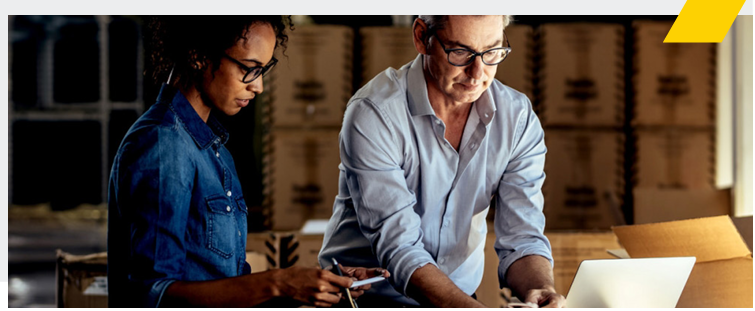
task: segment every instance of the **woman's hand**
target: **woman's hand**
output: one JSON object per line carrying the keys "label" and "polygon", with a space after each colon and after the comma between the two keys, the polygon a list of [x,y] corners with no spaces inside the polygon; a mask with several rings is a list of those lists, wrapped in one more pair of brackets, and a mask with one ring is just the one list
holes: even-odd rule
{"label": "woman's hand", "polygon": [[347,276],[338,276],[329,271],[315,268],[294,267],[292,267],[280,270],[281,274],[277,281],[280,283],[281,294],[302,302],[319,307],[330,307],[341,300],[341,289],[350,287],[353,281],[351,277]]}
{"label": "woman's hand", "polygon": [[[352,278],[355,280],[361,280],[370,278],[378,276],[382,276],[387,278],[390,277],[390,273],[386,270],[381,268],[374,268],[352,267],[347,267],[339,264],[340,269],[344,275]],[[371,284],[367,284],[356,288],[351,290],[351,294],[354,299],[360,296],[367,290],[371,288]]]}

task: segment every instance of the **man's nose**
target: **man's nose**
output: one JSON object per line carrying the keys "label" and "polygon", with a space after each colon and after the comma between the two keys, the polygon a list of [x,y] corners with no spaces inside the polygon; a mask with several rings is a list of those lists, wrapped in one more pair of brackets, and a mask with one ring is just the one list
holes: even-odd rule
{"label": "man's nose", "polygon": [[483,63],[482,59],[482,56],[480,55],[476,57],[475,58],[471,64],[470,63],[466,69],[466,71],[468,76],[475,80],[481,80],[484,74],[484,66],[487,66]]}

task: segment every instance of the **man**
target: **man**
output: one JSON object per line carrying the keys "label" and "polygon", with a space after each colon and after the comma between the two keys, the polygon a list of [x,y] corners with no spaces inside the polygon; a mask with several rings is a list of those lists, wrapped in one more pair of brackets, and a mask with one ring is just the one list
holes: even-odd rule
{"label": "man", "polygon": [[391,272],[390,282],[378,283],[360,299],[362,306],[429,305],[443,307],[484,307],[472,297],[482,278],[487,214],[491,199],[495,200],[495,247],[500,259],[498,274],[501,285],[510,287],[521,300],[542,306],[563,307],[566,300],[553,289],[551,246],[543,233],[545,223],[541,187],[545,177],[543,171],[546,150],[542,128],[526,96],[494,80],[497,65],[511,52],[503,31],[510,18],[499,16],[420,16],[413,24],[413,41],[420,56],[398,70],[389,69],[378,75],[352,97],[346,111],[340,137],[341,160],[339,190],[319,258],[323,267],[333,257],[350,266],[383,266]]}

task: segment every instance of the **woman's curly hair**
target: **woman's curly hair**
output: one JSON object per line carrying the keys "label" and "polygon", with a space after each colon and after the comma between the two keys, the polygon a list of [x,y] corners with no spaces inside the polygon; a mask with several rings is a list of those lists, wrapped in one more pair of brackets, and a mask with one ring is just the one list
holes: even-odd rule
{"label": "woman's curly hair", "polygon": [[279,16],[267,15],[265,16],[156,16],[149,19],[149,32],[152,37],[148,41],[147,51],[150,59],[145,75],[150,74],[156,84],[166,82],[172,71],[172,80],[177,82],[179,88],[185,89],[195,85],[201,85],[203,77],[203,70],[210,62],[217,64],[225,51],[230,48],[240,40],[246,40],[246,34],[250,26],[259,23],[271,25],[276,35],[275,49],[281,45],[284,53],[287,46],[288,37],[286,33],[286,27],[293,31],[293,25],[290,16]]}

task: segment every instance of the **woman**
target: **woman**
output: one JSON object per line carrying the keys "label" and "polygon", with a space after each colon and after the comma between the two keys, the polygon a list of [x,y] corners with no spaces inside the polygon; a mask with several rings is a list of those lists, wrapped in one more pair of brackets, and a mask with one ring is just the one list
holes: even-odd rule
{"label": "woman", "polygon": [[[351,285],[353,277],[361,279],[383,273],[382,269],[344,268],[348,276],[338,276],[326,270],[296,267],[252,273],[245,259],[247,212],[232,157],[224,146],[229,135],[214,117],[213,113],[236,114],[263,91],[262,76],[273,68],[276,62],[273,53],[280,46],[285,49],[287,38],[285,30],[291,19],[278,16],[173,16],[153,19],[150,25],[153,32],[151,57],[154,79],[165,82],[155,104],[136,121],[124,138],[114,160],[109,183],[108,268],[110,306],[184,306],[248,307],[282,297],[325,308],[341,301],[340,289]],[[353,292],[357,297],[369,286]]]}

